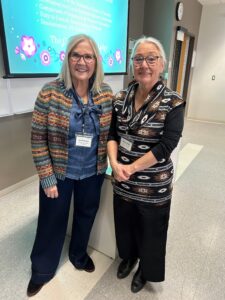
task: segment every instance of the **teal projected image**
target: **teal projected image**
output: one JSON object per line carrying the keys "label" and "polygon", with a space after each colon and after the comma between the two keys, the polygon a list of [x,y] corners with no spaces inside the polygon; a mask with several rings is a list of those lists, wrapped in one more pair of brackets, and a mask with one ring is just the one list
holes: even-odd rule
{"label": "teal projected image", "polygon": [[3,41],[3,54],[6,55],[5,62],[6,76],[17,77],[21,75],[39,75],[46,76],[59,73],[64,58],[66,45],[69,37],[79,33],[84,33],[93,37],[97,43],[99,47],[103,64],[104,72],[110,74],[126,73],[127,45],[128,0],[63,0],[59,1],[49,0],[31,0],[27,1],[1,0],[2,20],[4,26]]}

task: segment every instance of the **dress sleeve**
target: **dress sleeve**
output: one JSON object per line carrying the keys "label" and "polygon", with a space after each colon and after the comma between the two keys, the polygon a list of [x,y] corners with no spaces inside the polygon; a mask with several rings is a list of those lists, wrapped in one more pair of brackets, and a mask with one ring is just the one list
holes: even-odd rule
{"label": "dress sleeve", "polygon": [[168,114],[165,120],[164,131],[160,141],[151,149],[152,152],[158,161],[162,160],[163,159],[168,159],[173,151],[177,145],[181,136],[182,136],[182,132],[184,123],[184,106],[185,108],[184,102],[183,104],[175,108],[170,112]]}
{"label": "dress sleeve", "polygon": [[117,132],[117,126],[116,128],[117,118],[117,114],[115,109],[115,105],[113,105],[112,115],[110,127],[109,129],[108,140],[109,141],[111,140],[118,141],[119,139]]}

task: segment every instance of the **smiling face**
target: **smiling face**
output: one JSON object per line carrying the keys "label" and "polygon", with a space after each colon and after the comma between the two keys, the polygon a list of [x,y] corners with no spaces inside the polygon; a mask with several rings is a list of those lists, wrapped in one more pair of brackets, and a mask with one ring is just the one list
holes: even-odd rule
{"label": "smiling face", "polygon": [[155,46],[155,44],[149,42],[145,42],[138,45],[134,57],[143,57],[145,58],[151,56],[156,58],[154,62],[148,64],[144,58],[143,62],[140,64],[136,64],[134,59],[133,62],[134,79],[142,86],[147,88],[148,89],[152,87],[159,79],[160,75],[163,71],[164,65],[159,49]]}
{"label": "smiling face", "polygon": [[[90,78],[91,78],[95,71],[96,65],[96,60],[95,58],[93,49],[90,43],[86,40],[82,41],[71,50],[69,57],[69,65],[72,81],[76,83],[77,84],[80,82],[84,82],[88,84]],[[94,59],[89,59],[92,58]]]}

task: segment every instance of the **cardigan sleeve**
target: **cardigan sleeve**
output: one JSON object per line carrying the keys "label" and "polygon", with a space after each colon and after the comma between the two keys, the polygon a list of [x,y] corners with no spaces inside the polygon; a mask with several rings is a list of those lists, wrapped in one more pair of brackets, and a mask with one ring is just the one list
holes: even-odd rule
{"label": "cardigan sleeve", "polygon": [[34,109],[32,117],[31,132],[31,145],[33,158],[40,180],[42,187],[45,188],[55,185],[57,182],[57,180],[54,173],[51,159],[48,146],[48,117],[49,103],[51,95],[51,91],[44,88],[40,91],[36,100]]}
{"label": "cardigan sleeve", "polygon": [[168,114],[165,121],[164,129],[163,134],[160,140],[151,150],[153,154],[156,158],[158,161],[169,158],[172,152],[177,145],[181,136],[182,136],[182,132],[184,123],[184,108],[185,104],[183,102],[183,104],[175,108],[170,112]]}

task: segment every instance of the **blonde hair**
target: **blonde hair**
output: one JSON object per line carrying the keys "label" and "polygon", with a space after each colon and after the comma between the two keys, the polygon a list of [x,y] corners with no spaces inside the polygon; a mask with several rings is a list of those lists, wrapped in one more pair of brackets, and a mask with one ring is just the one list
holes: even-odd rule
{"label": "blonde hair", "polygon": [[64,60],[62,66],[61,71],[59,74],[59,78],[60,78],[65,81],[64,82],[65,86],[67,90],[71,88],[72,88],[72,82],[69,65],[69,56],[71,52],[80,42],[87,41],[89,42],[93,50],[96,60],[96,64],[94,73],[91,78],[89,79],[93,81],[93,83],[91,89],[93,92],[97,92],[97,93],[101,91],[101,85],[103,81],[104,76],[101,59],[100,58],[100,53],[98,47],[96,43],[90,36],[84,34],[80,34],[78,35],[72,36],[69,40],[66,51]]}
{"label": "blonde hair", "polygon": [[149,43],[155,45],[155,46],[159,52],[161,57],[162,57],[163,61],[164,69],[167,62],[165,52],[163,47],[160,41],[152,37],[144,37],[146,36],[139,38],[135,43],[134,47],[133,47],[130,59],[130,63],[129,64],[133,74],[133,63],[132,59],[135,55],[137,47],[141,44],[145,43]]}

